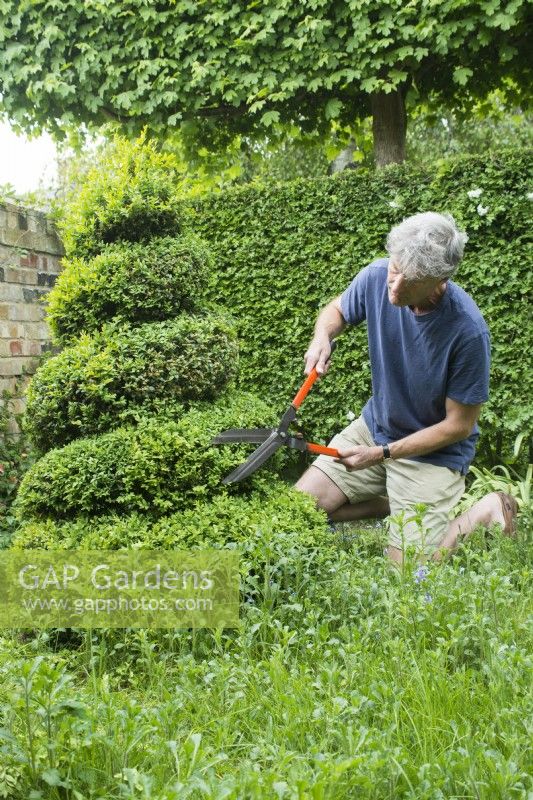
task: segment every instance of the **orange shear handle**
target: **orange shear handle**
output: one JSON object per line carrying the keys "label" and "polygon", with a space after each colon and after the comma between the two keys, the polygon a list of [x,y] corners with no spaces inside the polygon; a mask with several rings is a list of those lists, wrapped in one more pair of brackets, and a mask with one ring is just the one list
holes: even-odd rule
{"label": "orange shear handle", "polygon": [[307,445],[307,450],[312,453],[316,454],[320,454],[330,456],[337,458],[339,457],[339,450],[325,446],[309,443]]}

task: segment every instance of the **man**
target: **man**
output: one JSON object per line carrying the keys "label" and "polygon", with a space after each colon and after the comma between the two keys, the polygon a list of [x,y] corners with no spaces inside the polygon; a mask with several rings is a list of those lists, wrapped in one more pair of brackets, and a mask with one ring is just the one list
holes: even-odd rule
{"label": "man", "polygon": [[[412,215],[390,231],[387,240],[388,259],[377,259],[362,270],[343,293],[332,300],[319,314],[312,340],[305,355],[306,375],[315,367],[320,374],[327,372],[332,340],[347,326],[367,321],[373,392],[360,417],[330,441],[341,457],[319,456],[296,484],[296,488],[313,495],[334,522],[390,514],[388,556],[401,563],[406,545],[415,544],[426,557],[440,558],[443,551],[450,550],[478,525],[501,524],[507,534],[513,532],[516,500],[499,492],[487,495],[469,511],[449,523],[449,514],[464,492],[466,474],[474,456],[481,406],[488,398],[490,355],[489,328],[472,298],[450,279],[461,261],[467,236],[458,230],[452,216],[429,212]],[[417,503],[427,506],[422,519]]]}

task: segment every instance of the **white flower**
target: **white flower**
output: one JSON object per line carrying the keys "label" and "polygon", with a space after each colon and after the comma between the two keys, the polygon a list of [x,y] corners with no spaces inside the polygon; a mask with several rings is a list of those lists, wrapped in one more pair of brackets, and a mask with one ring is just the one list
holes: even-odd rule
{"label": "white flower", "polygon": [[477,188],[473,190],[467,192],[469,198],[472,199],[479,198],[483,191],[481,188]]}
{"label": "white flower", "polygon": [[526,196],[529,201],[533,201],[533,192],[528,192]]}
{"label": "white flower", "polygon": [[399,208],[400,206],[400,205],[397,201],[393,200],[388,203],[391,208]]}
{"label": "white flower", "polygon": [[350,411],[347,412],[346,416],[349,421],[353,421],[356,417],[355,413],[350,410]]}
{"label": "white flower", "polygon": [[477,211],[480,217],[481,216],[485,216],[489,210],[489,207],[484,207],[480,202],[477,207]]}

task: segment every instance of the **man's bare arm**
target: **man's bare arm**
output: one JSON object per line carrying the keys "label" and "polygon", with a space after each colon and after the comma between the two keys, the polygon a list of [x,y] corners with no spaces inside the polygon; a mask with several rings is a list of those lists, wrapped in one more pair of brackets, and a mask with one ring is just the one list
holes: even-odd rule
{"label": "man's bare arm", "polygon": [[[446,397],[446,418],[440,422],[394,442],[389,445],[391,457],[395,459],[428,454],[468,437],[472,431],[481,411],[482,404],[472,405],[463,404]],[[347,450],[340,450],[341,457],[339,461],[349,469],[359,470],[364,469],[382,461],[383,457],[383,451],[381,446],[368,447],[360,446]]]}
{"label": "man's bare arm", "polygon": [[314,335],[305,354],[305,375],[309,374],[315,366],[319,374],[325,374],[329,366],[328,362],[331,352],[331,340],[344,330],[347,324],[342,314],[340,303],[340,294],[322,309],[316,321]]}

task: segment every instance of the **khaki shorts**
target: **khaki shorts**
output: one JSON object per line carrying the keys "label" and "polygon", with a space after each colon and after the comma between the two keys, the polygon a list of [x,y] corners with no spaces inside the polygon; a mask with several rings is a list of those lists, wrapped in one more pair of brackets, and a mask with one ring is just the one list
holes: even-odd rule
{"label": "khaki shorts", "polygon": [[[438,547],[446,533],[451,512],[464,493],[465,479],[457,470],[407,459],[390,460],[362,470],[348,471],[344,465],[334,461],[332,457],[321,455],[312,463],[330,478],[347,497],[350,503],[354,504],[380,496],[388,498],[391,512],[387,522],[390,545],[402,549],[411,543],[430,554]],[[347,449],[357,445],[376,446],[363,418],[359,417],[332,439],[329,445],[340,449]],[[423,504],[427,507],[423,513],[417,512],[415,504]]]}

